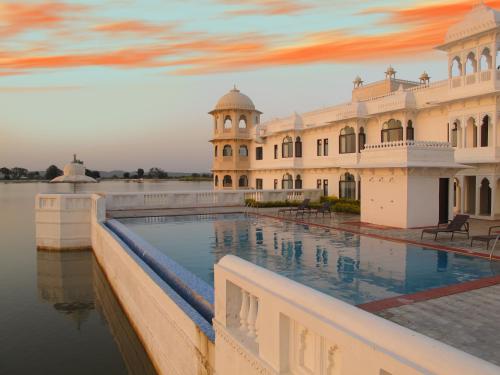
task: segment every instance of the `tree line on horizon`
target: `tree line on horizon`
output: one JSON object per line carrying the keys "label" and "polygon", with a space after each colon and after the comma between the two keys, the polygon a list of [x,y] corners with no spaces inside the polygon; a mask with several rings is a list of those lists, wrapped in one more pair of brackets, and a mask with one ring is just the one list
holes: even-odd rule
{"label": "tree line on horizon", "polygon": [[[0,168],[0,172],[3,176],[3,180],[51,180],[63,174],[63,171],[55,165],[51,165],[45,170],[45,174],[38,171],[29,171],[28,169],[20,167],[9,168],[5,167]],[[135,173],[128,172],[124,172],[122,176],[114,175],[109,179],[117,179],[121,178],[128,179],[165,179],[174,178],[162,169],[157,167],[153,167],[146,173],[143,168],[138,168]],[[101,171],[86,169],[85,172],[86,175],[95,179],[101,179]],[[203,178],[207,179],[212,177],[212,175],[208,173],[192,173],[189,177],[194,179]]]}

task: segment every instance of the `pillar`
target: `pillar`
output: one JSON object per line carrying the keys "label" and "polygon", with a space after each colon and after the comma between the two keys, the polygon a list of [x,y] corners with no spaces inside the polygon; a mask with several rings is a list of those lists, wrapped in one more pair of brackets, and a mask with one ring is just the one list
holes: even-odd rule
{"label": "pillar", "polygon": [[475,188],[476,188],[475,193],[475,216],[479,216],[480,212],[480,193],[481,183],[481,179],[479,176],[475,176],[476,185]]}
{"label": "pillar", "polygon": [[453,176],[450,176],[449,178],[449,182],[448,187],[449,185],[448,198],[448,219],[451,220],[454,216],[453,206],[455,205],[453,204],[454,198],[454,180]]}

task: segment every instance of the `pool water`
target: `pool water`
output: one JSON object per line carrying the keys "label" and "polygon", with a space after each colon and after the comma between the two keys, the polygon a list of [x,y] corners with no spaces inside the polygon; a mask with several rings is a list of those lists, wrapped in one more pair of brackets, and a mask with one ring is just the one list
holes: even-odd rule
{"label": "pool water", "polygon": [[228,254],[232,254],[301,283],[352,304],[359,304],[383,299],[496,275],[500,273],[498,263],[444,251],[425,249],[414,245],[388,241],[341,231],[305,225],[252,215],[236,214],[121,219],[120,221],[167,255],[213,286],[213,264]]}

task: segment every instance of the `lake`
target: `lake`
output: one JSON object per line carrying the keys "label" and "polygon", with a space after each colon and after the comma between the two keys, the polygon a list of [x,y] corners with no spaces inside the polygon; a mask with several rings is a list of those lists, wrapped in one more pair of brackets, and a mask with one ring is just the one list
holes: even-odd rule
{"label": "lake", "polygon": [[[37,251],[35,243],[34,198],[37,193],[72,192],[74,187],[66,184],[30,183],[0,183],[0,374],[87,374],[91,373],[116,374],[155,374],[154,368],[139,340],[129,323],[100,268],[91,252],[72,252],[62,253]],[[207,190],[212,188],[211,182],[191,182],[169,181],[137,183],[120,181],[105,181],[100,183],[77,186],[77,192],[95,191],[108,192]]]}

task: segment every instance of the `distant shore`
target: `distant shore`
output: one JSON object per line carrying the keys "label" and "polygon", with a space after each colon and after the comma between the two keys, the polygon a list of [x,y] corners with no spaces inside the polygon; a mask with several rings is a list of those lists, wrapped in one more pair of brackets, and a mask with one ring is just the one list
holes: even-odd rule
{"label": "distant shore", "polygon": [[[103,181],[109,181],[132,182],[139,183],[156,182],[154,183],[165,181],[170,181],[193,182],[201,182],[212,181],[212,177],[200,177],[186,176],[184,177],[179,177],[164,179],[154,179],[148,178],[148,179],[114,178],[104,178],[98,179],[98,182]],[[0,183],[49,183],[49,180],[39,179],[30,179],[12,180],[8,180],[0,179]]]}

